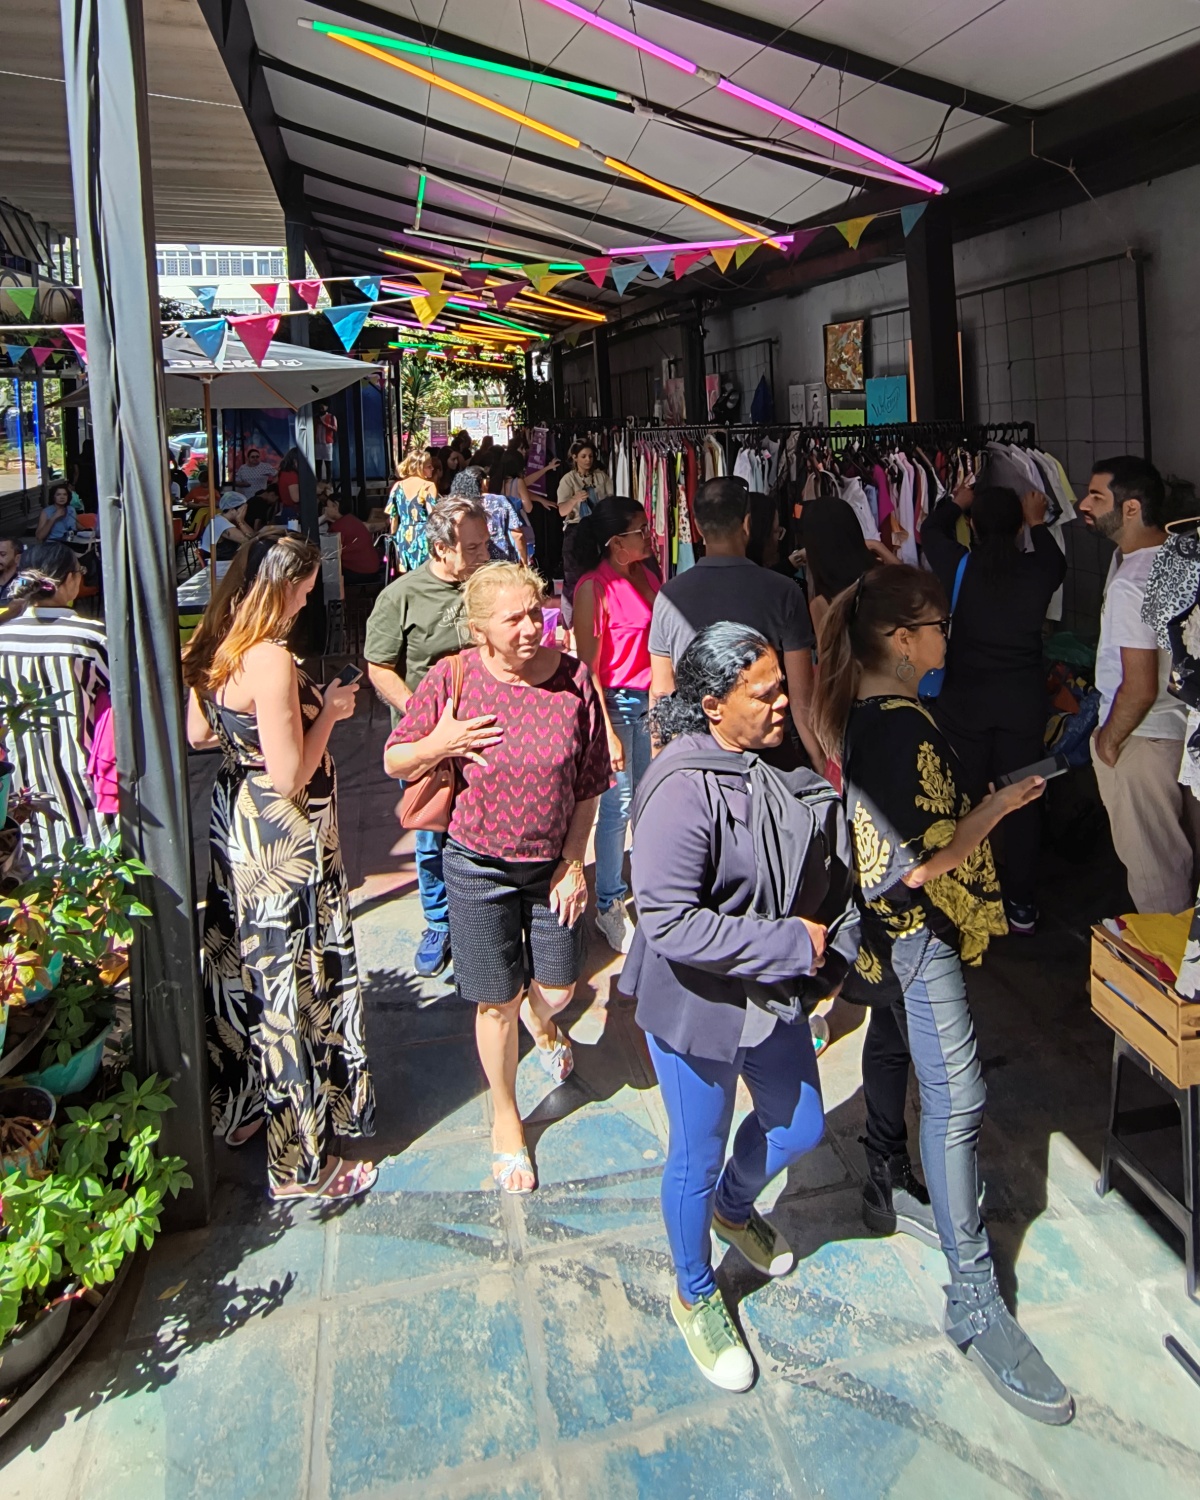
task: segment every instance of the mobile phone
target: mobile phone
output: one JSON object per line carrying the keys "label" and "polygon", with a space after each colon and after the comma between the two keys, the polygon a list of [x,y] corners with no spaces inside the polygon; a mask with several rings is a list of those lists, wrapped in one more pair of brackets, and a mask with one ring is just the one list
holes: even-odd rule
{"label": "mobile phone", "polygon": [[336,685],[349,686],[361,679],[363,675],[362,670],[353,664],[347,664],[333,681]]}
{"label": "mobile phone", "polygon": [[1052,779],[1067,772],[1070,768],[1066,758],[1060,755],[1055,755],[997,778],[996,783],[997,788],[1009,786],[1032,776],[1037,776],[1047,780]]}

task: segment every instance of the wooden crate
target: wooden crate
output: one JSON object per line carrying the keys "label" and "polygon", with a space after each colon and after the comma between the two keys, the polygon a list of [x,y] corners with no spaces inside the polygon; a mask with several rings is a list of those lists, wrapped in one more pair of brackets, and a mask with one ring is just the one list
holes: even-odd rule
{"label": "wooden crate", "polygon": [[1152,970],[1126,943],[1100,926],[1092,928],[1091,973],[1091,1004],[1096,1014],[1179,1088],[1200,1084],[1200,1004],[1184,1001],[1155,976]]}

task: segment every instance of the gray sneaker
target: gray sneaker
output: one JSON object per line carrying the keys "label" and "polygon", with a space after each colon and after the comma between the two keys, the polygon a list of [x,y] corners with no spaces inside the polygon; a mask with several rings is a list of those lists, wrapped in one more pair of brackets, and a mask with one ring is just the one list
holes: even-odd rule
{"label": "gray sneaker", "polygon": [[620,954],[627,954],[632,944],[633,928],[628,919],[624,904],[619,901],[606,909],[598,912],[596,918],[596,926],[601,935],[613,951]]}
{"label": "gray sneaker", "polygon": [[776,1277],[789,1273],[795,1265],[795,1254],[780,1232],[752,1207],[746,1225],[737,1228],[727,1225],[714,1215],[712,1226],[713,1233],[718,1240],[739,1250],[748,1263],[765,1276]]}
{"label": "gray sneaker", "polygon": [[729,1314],[719,1288],[687,1309],[681,1300],[677,1288],[672,1286],[670,1302],[672,1316],[683,1335],[689,1351],[701,1371],[710,1382],[726,1391],[741,1392],[749,1390],[754,1378],[753,1360]]}

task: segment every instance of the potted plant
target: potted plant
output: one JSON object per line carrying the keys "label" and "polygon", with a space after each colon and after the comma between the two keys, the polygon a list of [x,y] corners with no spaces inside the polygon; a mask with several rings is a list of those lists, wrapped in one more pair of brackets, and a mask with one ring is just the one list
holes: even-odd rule
{"label": "potted plant", "polygon": [[111,1283],[124,1260],[140,1245],[149,1248],[160,1229],[160,1211],[165,1198],[192,1184],[181,1158],[156,1155],[163,1113],[173,1105],[155,1074],[140,1083],[126,1071],[119,1092],[86,1108],[73,1107],[55,1133],[49,1172],[42,1176],[15,1170],[0,1178],[0,1392],[19,1383],[50,1358],[65,1332],[71,1302]]}
{"label": "potted plant", "polygon": [[27,733],[52,733],[56,719],[65,716],[58,704],[67,697],[66,691],[46,695],[34,680],[19,678],[0,680],[0,827],[7,820],[13,768],[3,752],[7,735],[20,736]]}

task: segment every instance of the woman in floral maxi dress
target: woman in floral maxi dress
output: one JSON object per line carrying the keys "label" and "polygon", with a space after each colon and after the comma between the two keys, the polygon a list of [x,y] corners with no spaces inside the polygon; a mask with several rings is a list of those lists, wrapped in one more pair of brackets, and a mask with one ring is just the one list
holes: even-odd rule
{"label": "woman in floral maxi dress", "polygon": [[355,686],[317,688],[280,644],[314,583],[319,556],[310,543],[291,537],[251,543],[242,597],[217,631],[199,632],[184,661],[189,688],[189,736],[194,746],[219,745],[223,762],[214,787],[210,831],[212,862],[205,915],[202,953],[214,1128],[233,1146],[243,1145],[265,1121],[271,1197],[353,1197],[371,1187],[376,1174],[369,1163],[344,1163],[332,1153],[333,1137],[369,1136],[374,1130],[374,1098],[363,1037],[363,1011],[336,814],[336,774],[326,745],[334,723],[353,714]]}

